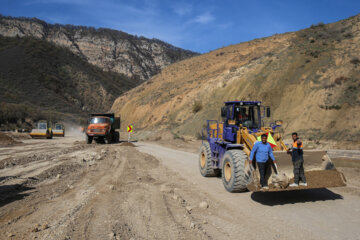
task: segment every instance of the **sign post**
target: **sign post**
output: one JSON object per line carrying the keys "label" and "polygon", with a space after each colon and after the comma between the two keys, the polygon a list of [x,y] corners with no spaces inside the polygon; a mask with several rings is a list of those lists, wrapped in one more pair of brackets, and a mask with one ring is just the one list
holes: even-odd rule
{"label": "sign post", "polygon": [[133,126],[132,125],[128,125],[127,127],[128,137],[128,142],[130,142],[131,132],[133,132]]}

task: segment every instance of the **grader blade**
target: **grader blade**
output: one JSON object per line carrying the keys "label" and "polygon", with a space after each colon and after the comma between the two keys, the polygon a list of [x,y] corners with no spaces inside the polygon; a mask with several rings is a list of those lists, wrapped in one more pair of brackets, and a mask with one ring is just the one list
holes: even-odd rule
{"label": "grader blade", "polygon": [[[346,186],[346,180],[343,174],[337,170],[329,157],[325,151],[320,151],[304,150],[304,163],[305,175],[307,182],[307,186],[289,187],[288,185],[294,182],[293,167],[291,157],[287,152],[279,151],[273,152],[277,163],[279,174],[275,175],[273,170],[271,175],[267,173],[267,178],[269,189],[267,190],[261,190],[259,185],[257,184],[258,180],[256,179],[247,186],[249,191],[267,191],[271,192],[284,191],[311,189],[338,187]],[[253,175],[255,179],[258,175]]]}

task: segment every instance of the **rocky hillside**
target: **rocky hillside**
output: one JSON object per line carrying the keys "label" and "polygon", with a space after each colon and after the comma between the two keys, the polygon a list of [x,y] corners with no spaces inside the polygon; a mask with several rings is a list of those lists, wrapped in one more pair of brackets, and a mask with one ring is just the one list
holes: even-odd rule
{"label": "rocky hillside", "polygon": [[109,110],[113,102],[119,95],[136,86],[138,82],[122,74],[109,72],[105,72],[101,69],[89,63],[65,47],[60,47],[46,41],[33,38],[12,38],[0,36],[0,125],[22,127],[24,122],[31,124],[32,120],[42,119],[65,120],[75,120],[83,118],[89,112],[95,111],[100,112]]}
{"label": "rocky hillside", "polygon": [[285,122],[284,127],[286,133],[298,131],[309,139],[360,140],[360,15],[328,25],[319,24],[297,32],[283,34],[230,46],[171,65],[147,82],[126,93],[117,99],[112,108],[116,112],[128,123],[134,123],[136,129],[170,129],[175,136],[197,136],[207,119],[220,119],[220,108],[225,100],[262,100],[264,105],[272,106],[272,120],[281,119]]}
{"label": "rocky hillside", "polygon": [[106,71],[121,73],[126,75],[132,78],[139,79],[143,81],[160,72],[163,67],[198,54],[178,48],[156,39],[149,39],[142,37],[138,37],[119,31],[101,28],[97,29],[90,27],[86,27],[67,25],[61,25],[57,24],[53,25],[37,19],[19,18],[15,18],[0,16],[0,35],[10,37],[22,37],[27,36],[49,41],[58,45],[67,47],[74,53],[86,60],[90,63]]}

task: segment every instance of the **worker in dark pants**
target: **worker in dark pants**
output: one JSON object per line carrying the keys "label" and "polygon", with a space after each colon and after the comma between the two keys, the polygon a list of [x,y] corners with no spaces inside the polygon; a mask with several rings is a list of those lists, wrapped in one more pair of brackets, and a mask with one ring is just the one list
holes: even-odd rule
{"label": "worker in dark pants", "polygon": [[[303,152],[303,145],[296,132],[294,132],[293,134],[292,132],[293,145],[291,150],[288,150],[289,153],[291,153],[292,157],[294,176],[294,183],[293,183],[289,185],[290,187],[307,186],[306,177],[305,179],[303,163],[304,165]],[[301,183],[298,182],[302,181],[301,182]]]}
{"label": "worker in dark pants", "polygon": [[252,165],[252,162],[255,158],[259,169],[261,189],[268,189],[268,186],[265,177],[267,173],[266,170],[268,169],[272,169],[268,167],[269,161],[269,157],[275,164],[275,158],[273,154],[273,151],[270,145],[267,141],[267,136],[268,135],[264,134],[261,137],[261,142],[256,142],[250,154],[250,165]]}

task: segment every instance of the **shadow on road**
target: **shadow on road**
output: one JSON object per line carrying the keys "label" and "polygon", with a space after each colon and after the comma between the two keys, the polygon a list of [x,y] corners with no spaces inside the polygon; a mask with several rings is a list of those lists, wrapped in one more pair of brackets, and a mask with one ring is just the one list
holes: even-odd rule
{"label": "shadow on road", "polygon": [[251,194],[251,199],[264,205],[272,206],[279,205],[291,204],[309,202],[333,200],[344,199],[341,195],[335,193],[325,188],[317,189],[299,190],[279,192],[255,192]]}
{"label": "shadow on road", "polygon": [[6,185],[0,186],[0,207],[2,207],[6,205],[15,201],[20,200],[29,195],[28,193],[23,193],[27,191],[35,188],[25,186],[20,184],[16,184],[14,185]]}

